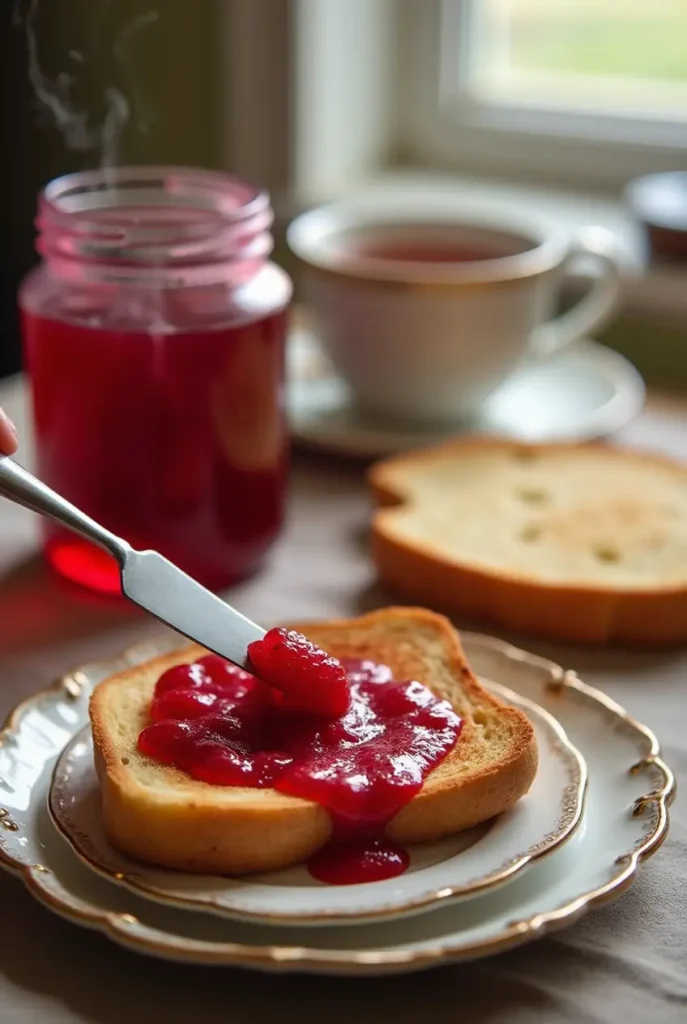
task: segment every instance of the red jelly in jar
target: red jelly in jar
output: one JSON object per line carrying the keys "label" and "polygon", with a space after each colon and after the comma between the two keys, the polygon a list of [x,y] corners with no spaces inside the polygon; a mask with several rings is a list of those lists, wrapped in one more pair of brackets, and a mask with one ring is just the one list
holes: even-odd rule
{"label": "red jelly in jar", "polygon": [[[270,260],[272,212],[267,194],[220,173],[172,168],[121,168],[70,175],[52,182],[40,197],[37,247],[44,262],[26,278],[20,293],[25,353],[33,397],[38,476],[132,546],[158,550],[206,586],[219,590],[256,571],[282,527],[288,455],[283,402],[283,376],[286,311],[293,290],[288,276]],[[110,556],[53,524],[44,525],[47,560],[64,576],[102,592],[119,593],[118,571]]]}

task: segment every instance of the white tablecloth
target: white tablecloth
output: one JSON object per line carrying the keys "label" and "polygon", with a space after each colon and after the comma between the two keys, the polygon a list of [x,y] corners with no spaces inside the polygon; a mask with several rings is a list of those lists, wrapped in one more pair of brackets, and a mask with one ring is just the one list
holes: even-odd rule
{"label": "white tablecloth", "polygon": [[[280,1021],[293,1013],[302,1024],[330,1024],[500,1022],[637,1024],[687,1021],[687,810],[679,795],[673,807],[670,837],[627,894],[565,931],[492,959],[401,978],[355,980],[297,977],[266,977],[232,970],[181,967],[136,956],[55,917],[34,901],[18,880],[0,872],[0,1024],[152,1024],[188,1024],[195,1015],[204,1023]],[[386,603],[389,598],[376,587],[364,544],[368,505],[360,467],[303,455],[295,461],[290,524],[267,572],[231,594],[244,612],[267,625],[280,620],[354,613]],[[115,652],[151,632],[151,622],[127,609],[67,599],[39,562],[33,517],[17,507],[0,500],[0,718],[22,697],[85,660]],[[633,654],[566,649],[517,638],[520,643],[577,669],[583,678],[604,689],[658,733],[666,759],[682,782],[687,782],[687,651]],[[624,433],[623,440],[687,456],[687,402],[660,400]],[[0,400],[23,430],[22,462],[31,463],[22,382],[16,379],[0,387]]]}

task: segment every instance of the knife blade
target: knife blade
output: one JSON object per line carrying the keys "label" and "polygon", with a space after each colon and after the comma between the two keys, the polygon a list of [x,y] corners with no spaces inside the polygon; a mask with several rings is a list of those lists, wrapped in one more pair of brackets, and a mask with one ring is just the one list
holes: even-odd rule
{"label": "knife blade", "polygon": [[129,599],[181,634],[242,667],[247,667],[247,647],[250,642],[264,637],[266,631],[194,580],[161,555],[153,551],[138,551],[129,547],[121,566],[122,591]]}

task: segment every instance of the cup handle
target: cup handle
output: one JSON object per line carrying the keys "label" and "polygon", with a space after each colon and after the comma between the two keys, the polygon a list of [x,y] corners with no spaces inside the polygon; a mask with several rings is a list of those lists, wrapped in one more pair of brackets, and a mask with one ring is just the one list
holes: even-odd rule
{"label": "cup handle", "polygon": [[[607,320],[617,304],[621,289],[621,271],[616,255],[615,240],[610,233],[600,228],[588,228],[581,231],[564,262],[562,280],[573,272],[580,263],[590,267],[584,274],[593,280],[590,290],[571,310],[543,324],[535,330],[532,340],[532,349],[535,357],[545,358],[562,350],[594,330]],[[592,271],[591,266],[596,266],[596,272]]]}

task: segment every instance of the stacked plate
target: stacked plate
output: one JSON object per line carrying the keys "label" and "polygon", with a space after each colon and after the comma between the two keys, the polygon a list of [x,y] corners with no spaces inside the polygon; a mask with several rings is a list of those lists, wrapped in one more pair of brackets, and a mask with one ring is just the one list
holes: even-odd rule
{"label": "stacked plate", "polygon": [[336,887],[317,884],[302,867],[245,880],[175,873],[138,864],[118,854],[104,837],[88,719],[88,697],[100,679],[169,649],[169,642],[141,645],[117,659],[86,666],[18,707],[0,735],[0,862],[20,875],[36,898],[71,921],[99,930],[126,947],[174,960],[246,966],[258,969],[357,974],[408,971],[497,952],[574,921],[588,909],[620,893],[633,881],[641,862],[658,848],[666,833],[674,783],[653,735],[612,701],[560,667],[488,637],[463,635],[468,660],[486,685],[504,699],[522,708],[535,726],[541,763],[531,792],[512,809],[488,825],[413,851],[410,870],[399,878],[371,884]]}

